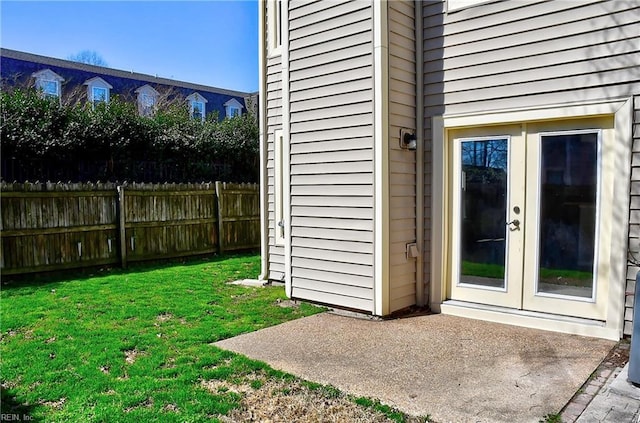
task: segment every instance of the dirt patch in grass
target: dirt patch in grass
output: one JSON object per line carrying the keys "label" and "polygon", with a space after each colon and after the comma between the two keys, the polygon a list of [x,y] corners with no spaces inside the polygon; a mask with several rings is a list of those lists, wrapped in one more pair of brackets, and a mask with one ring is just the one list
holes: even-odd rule
{"label": "dirt patch in grass", "polygon": [[59,410],[63,407],[67,399],[63,397],[56,401],[41,401],[40,404]]}
{"label": "dirt patch in grass", "polygon": [[201,385],[209,391],[214,394],[229,392],[240,394],[244,394],[252,392],[253,388],[247,383],[237,384],[230,383],[226,381],[216,380],[208,380],[203,382],[202,380]]}
{"label": "dirt patch in grass", "polygon": [[136,361],[137,357],[144,354],[143,352],[136,350],[138,349],[134,349],[132,350],[128,350],[124,351],[125,357],[125,362],[129,364],[133,364]]}
{"label": "dirt patch in grass", "polygon": [[163,322],[170,320],[174,316],[170,313],[166,312],[159,314],[156,318],[158,321]]}
{"label": "dirt patch in grass", "polygon": [[286,308],[299,308],[299,303],[295,301],[289,300],[283,300],[279,299],[275,302],[281,307]]}
{"label": "dirt patch in grass", "polygon": [[150,397],[135,406],[126,408],[124,410],[125,413],[128,413],[138,408],[152,408],[154,404],[154,399]]}
{"label": "dirt patch in grass", "polygon": [[176,413],[180,411],[176,404],[168,404],[164,406],[163,405],[162,411],[166,413],[167,412],[169,412]]}
{"label": "dirt patch in grass", "polygon": [[[217,380],[201,381],[202,386],[215,394],[230,392],[242,395],[240,407],[231,411],[228,416],[217,416],[222,422],[297,422],[301,423],[332,422],[376,423],[396,422],[375,409],[361,406],[352,401],[348,396],[336,390],[315,389],[300,381],[274,379],[250,377],[238,384]],[[410,417],[404,421],[413,422]],[[261,382],[256,385],[255,381]]]}

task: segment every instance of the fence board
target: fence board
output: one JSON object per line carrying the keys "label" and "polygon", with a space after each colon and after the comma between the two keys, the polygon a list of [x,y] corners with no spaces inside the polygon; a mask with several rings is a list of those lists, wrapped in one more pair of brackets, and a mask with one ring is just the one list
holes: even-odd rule
{"label": "fence board", "polygon": [[229,250],[258,248],[260,244],[258,186],[254,184],[127,184],[119,186],[115,184],[58,184],[49,183],[1,183],[0,222],[0,268],[5,275],[111,264],[126,266],[127,262],[205,254],[221,251],[221,243]]}
{"label": "fence board", "polygon": [[219,224],[221,236],[220,246],[226,251],[239,250],[253,248],[260,245],[260,215],[258,189],[258,184],[235,184],[217,182],[216,187],[220,208],[219,217]]}

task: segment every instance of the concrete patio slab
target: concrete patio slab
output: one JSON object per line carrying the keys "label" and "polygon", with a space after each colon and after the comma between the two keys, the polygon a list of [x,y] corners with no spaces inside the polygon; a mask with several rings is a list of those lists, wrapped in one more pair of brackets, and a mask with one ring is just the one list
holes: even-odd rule
{"label": "concrete patio slab", "polygon": [[379,321],[327,313],[323,313],[218,342],[216,346],[237,352],[308,380],[334,386],[353,395],[372,397],[412,415],[429,415],[438,422],[537,422],[545,415],[559,412],[596,368],[615,344],[611,341],[550,332],[444,315],[432,315]]}

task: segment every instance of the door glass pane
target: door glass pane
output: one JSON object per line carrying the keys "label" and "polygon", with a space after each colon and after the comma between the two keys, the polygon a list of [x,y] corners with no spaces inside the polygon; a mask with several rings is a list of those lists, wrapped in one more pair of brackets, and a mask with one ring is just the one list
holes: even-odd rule
{"label": "door glass pane", "polygon": [[541,176],[539,246],[539,268],[537,292],[544,293],[592,298],[595,243],[598,133],[586,133],[584,134],[550,135],[541,137]]}
{"label": "door glass pane", "polygon": [[505,288],[505,268],[507,185],[508,139],[468,140],[461,143],[461,162],[462,166],[461,185],[461,205],[460,273],[460,283],[476,285],[486,287]]}

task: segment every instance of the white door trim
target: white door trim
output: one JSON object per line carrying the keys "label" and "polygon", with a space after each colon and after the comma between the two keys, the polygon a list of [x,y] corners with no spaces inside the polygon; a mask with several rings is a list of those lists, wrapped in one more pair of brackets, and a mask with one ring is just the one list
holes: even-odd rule
{"label": "white door trim", "polygon": [[[430,297],[432,310],[512,324],[613,339],[622,338],[624,319],[624,296],[626,277],[626,256],[628,237],[630,172],[632,130],[633,98],[624,98],[606,101],[577,104],[552,105],[534,109],[509,110],[432,118],[433,167],[432,218],[433,231],[431,241],[432,259]],[[615,201],[610,254],[611,270],[606,320],[604,326],[575,323],[571,321],[558,325],[556,321],[547,319],[541,313],[530,313],[524,317],[514,317],[515,314],[492,310],[488,311],[442,304],[447,297],[447,285],[450,280],[450,258],[444,252],[449,250],[451,240],[450,221],[447,215],[450,204],[450,183],[447,177],[449,152],[447,130],[467,126],[479,126],[531,121],[568,119],[603,115],[614,115],[614,133],[616,149]]]}
{"label": "white door trim", "polygon": [[292,280],[291,276],[292,270],[291,247],[291,187],[290,164],[290,147],[291,143],[290,126],[290,98],[289,75],[289,0],[283,0],[281,3],[281,29],[282,33],[281,48],[282,92],[282,125],[283,149],[282,154],[283,182],[283,213],[284,235],[284,260],[285,282],[285,292],[288,297],[292,297]]}

